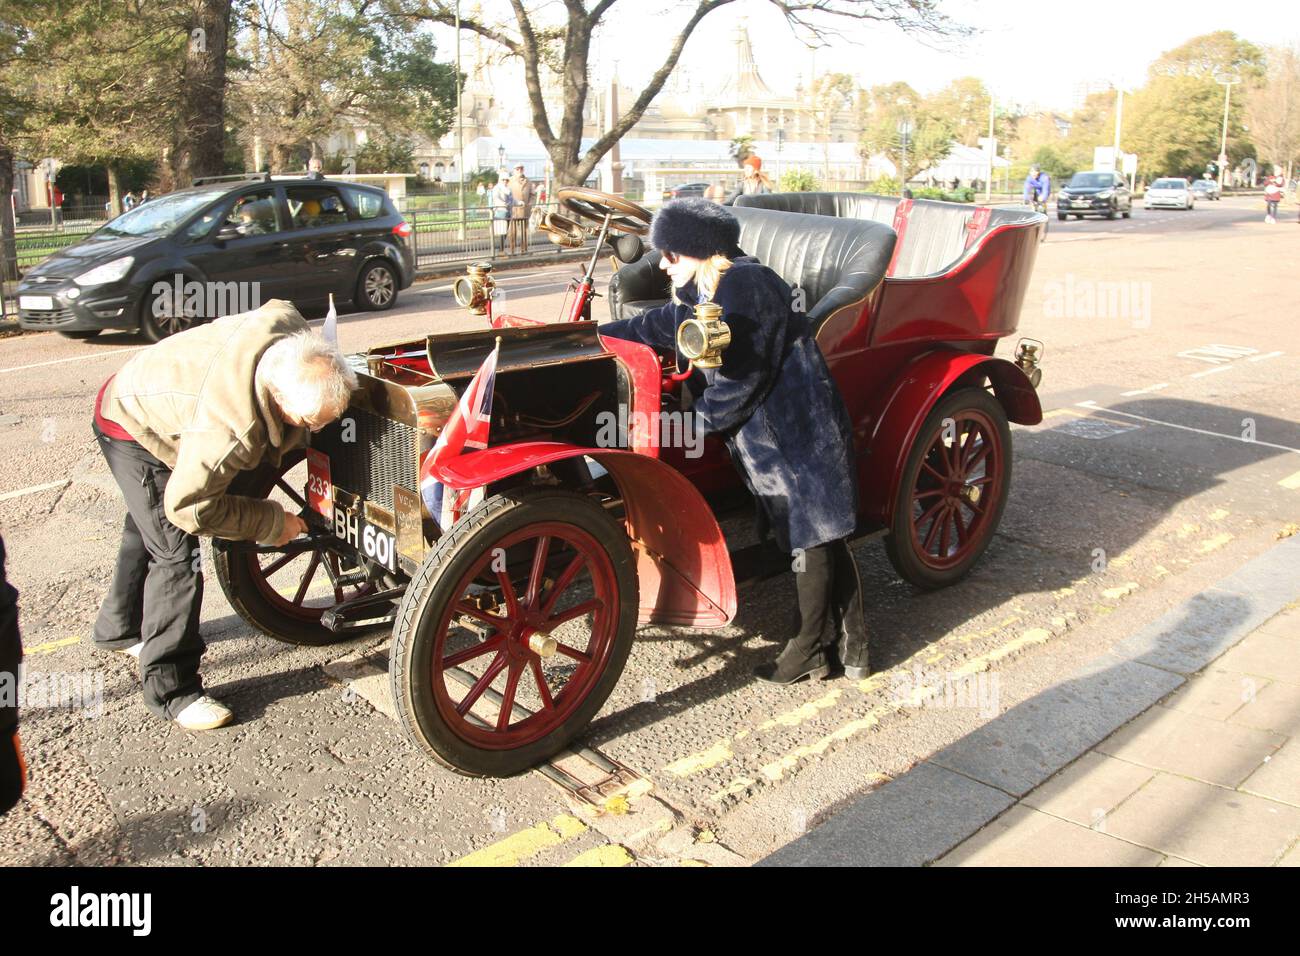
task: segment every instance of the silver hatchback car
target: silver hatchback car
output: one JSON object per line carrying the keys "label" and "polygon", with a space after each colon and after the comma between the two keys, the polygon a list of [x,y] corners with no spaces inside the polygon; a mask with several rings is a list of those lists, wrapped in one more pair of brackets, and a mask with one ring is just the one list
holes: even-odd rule
{"label": "silver hatchback car", "polygon": [[1144,194],[1144,208],[1148,210],[1155,208],[1174,208],[1188,210],[1193,209],[1195,198],[1188,180],[1184,178],[1160,178],[1151,183]]}

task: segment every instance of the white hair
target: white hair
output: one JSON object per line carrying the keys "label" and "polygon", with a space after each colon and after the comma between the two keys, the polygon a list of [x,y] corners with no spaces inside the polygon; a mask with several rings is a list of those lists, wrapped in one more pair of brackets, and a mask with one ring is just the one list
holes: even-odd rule
{"label": "white hair", "polygon": [[277,393],[283,410],[299,418],[314,418],[324,412],[336,417],[346,409],[352,392],[358,387],[357,377],[338,348],[311,331],[300,331],[282,338],[267,349],[259,361],[258,370]]}

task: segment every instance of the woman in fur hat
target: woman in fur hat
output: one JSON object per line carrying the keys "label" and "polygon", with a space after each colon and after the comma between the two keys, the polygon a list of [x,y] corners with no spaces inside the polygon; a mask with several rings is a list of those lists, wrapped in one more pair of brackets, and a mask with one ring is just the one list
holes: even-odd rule
{"label": "woman in fur hat", "polygon": [[[755,669],[760,679],[781,684],[829,675],[837,655],[848,677],[857,679],[868,674],[867,641],[857,568],[846,540],[857,525],[856,470],[849,417],[805,316],[792,309],[793,291],[778,274],[738,248],[739,223],[729,210],[707,199],[691,197],[668,202],[653,218],[650,238],[673,285],[672,301],[634,317],[600,326],[602,335],[641,342],[664,351],[675,351],[677,326],[692,316],[695,303],[711,301],[721,306],[732,337],[719,368],[701,370],[706,385],[693,404],[698,426],[723,438],[759,507],[760,517],[782,548],[793,554],[799,614],[797,631],[774,662]],[[828,625],[832,632],[828,643],[823,638]]]}

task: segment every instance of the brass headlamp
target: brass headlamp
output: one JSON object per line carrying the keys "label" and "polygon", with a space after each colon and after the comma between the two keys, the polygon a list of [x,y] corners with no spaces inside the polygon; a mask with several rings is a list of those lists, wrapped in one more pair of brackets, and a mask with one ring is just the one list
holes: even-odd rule
{"label": "brass headlamp", "polygon": [[722,363],[722,353],[731,343],[731,333],[729,327],[721,318],[723,310],[717,303],[705,302],[694,306],[695,315],[678,326],[676,337],[678,350],[698,368],[718,368]]}
{"label": "brass headlamp", "polygon": [[469,309],[476,315],[486,314],[487,306],[493,295],[495,287],[491,274],[492,264],[488,262],[478,262],[467,266],[467,275],[457,278],[453,285],[453,294],[458,304]]}
{"label": "brass headlamp", "polygon": [[1038,388],[1042,378],[1042,371],[1040,367],[1043,348],[1043,342],[1030,338],[1023,338],[1018,342],[1015,355],[1015,363],[1025,374],[1034,388]]}

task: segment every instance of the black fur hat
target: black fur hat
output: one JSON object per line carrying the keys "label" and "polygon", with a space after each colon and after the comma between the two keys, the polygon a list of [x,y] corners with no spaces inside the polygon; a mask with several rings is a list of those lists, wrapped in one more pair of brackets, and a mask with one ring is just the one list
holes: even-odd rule
{"label": "black fur hat", "polygon": [[740,233],[740,223],[727,207],[702,197],[687,197],[666,202],[654,216],[651,225],[651,244],[656,250],[672,252],[700,259],[706,259],[718,253],[733,257],[739,254],[738,241]]}

